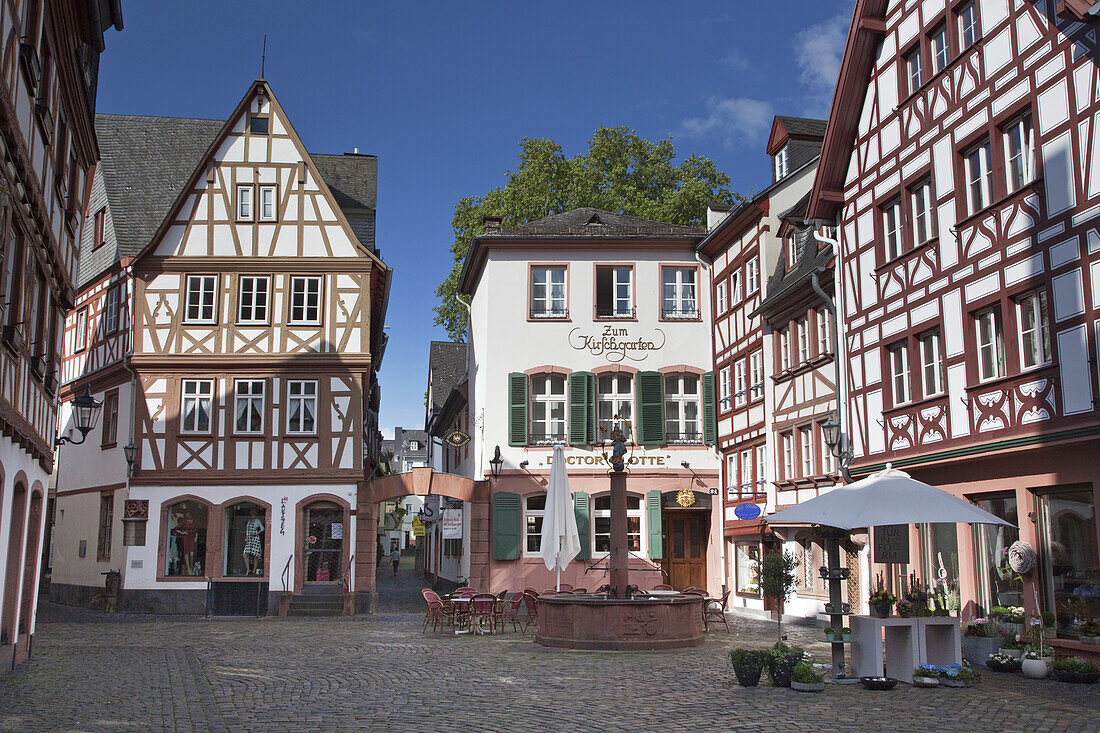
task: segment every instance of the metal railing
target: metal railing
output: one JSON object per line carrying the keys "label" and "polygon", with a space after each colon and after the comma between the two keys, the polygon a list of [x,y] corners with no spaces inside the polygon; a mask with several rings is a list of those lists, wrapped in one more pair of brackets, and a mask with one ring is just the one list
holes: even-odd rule
{"label": "metal railing", "polygon": [[628,309],[624,309],[612,307],[603,307],[597,306],[595,314],[597,318],[606,319],[631,319],[636,317],[636,309],[632,307]]}
{"label": "metal railing", "polygon": [[293,553],[288,558],[281,575],[281,579],[283,590],[283,592],[287,592],[289,589],[288,585],[289,581],[289,571],[291,562],[293,558]]}
{"label": "metal railing", "polygon": [[701,432],[665,432],[665,440],[666,444],[675,445],[698,444],[703,442]]}
{"label": "metal railing", "polygon": [[351,575],[355,555],[353,553],[349,559],[343,575],[343,584],[346,592],[350,593],[351,591],[352,580]]}
{"label": "metal railing", "polygon": [[676,308],[674,309],[662,308],[662,318],[670,320],[695,320],[700,318],[700,314],[698,308],[694,307]]}
{"label": "metal railing", "polygon": [[552,432],[530,431],[528,444],[533,445],[552,445],[558,443],[566,443],[566,432],[563,428],[561,431]]}
{"label": "metal railing", "polygon": [[551,306],[543,308],[531,308],[530,313],[531,319],[545,319],[568,318],[568,308],[560,308]]}

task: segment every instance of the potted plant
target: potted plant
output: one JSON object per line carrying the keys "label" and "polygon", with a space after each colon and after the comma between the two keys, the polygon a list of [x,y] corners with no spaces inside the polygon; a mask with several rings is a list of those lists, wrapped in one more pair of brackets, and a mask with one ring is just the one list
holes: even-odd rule
{"label": "potted plant", "polygon": [[811,663],[806,660],[801,660],[794,665],[791,674],[791,688],[797,691],[804,692],[819,692],[823,691],[824,687],[823,675],[816,671]]}
{"label": "potted plant", "polygon": [[791,682],[791,676],[793,668],[804,656],[803,650],[799,647],[786,644],[782,642],[778,642],[767,651],[770,657],[768,661],[768,672],[773,684],[778,687],[789,687]]}
{"label": "potted plant", "polygon": [[1060,681],[1069,683],[1092,684],[1100,680],[1100,669],[1092,662],[1080,657],[1059,658],[1053,665],[1053,676]]}
{"label": "potted plant", "polygon": [[782,642],[782,618],[785,602],[791,594],[794,588],[795,579],[794,570],[797,566],[797,562],[793,554],[781,551],[766,554],[761,562],[760,579],[760,585],[763,595],[774,600],[777,605],[778,640]]}
{"label": "potted plant", "polygon": [[1056,629],[1055,623],[1056,619],[1055,614],[1049,611],[1043,611],[1040,613],[1041,633],[1044,639],[1051,639],[1055,637]]}
{"label": "potted plant", "polygon": [[913,686],[926,688],[939,686],[939,673],[938,668],[932,665],[921,664],[913,670]]}
{"label": "potted plant", "polygon": [[1014,631],[1018,636],[1024,633],[1023,625],[1024,619],[1024,608],[1019,606],[1012,607],[1004,607],[1004,612],[1001,618],[1001,622],[1006,629],[1010,631]]}
{"label": "potted plant", "polygon": [[978,675],[974,671],[968,664],[962,664],[954,663],[940,668],[940,685],[946,687],[969,687],[978,679]]}
{"label": "potted plant", "polygon": [[767,650],[752,650],[738,647],[730,652],[730,661],[740,686],[747,687],[757,686],[764,668],[771,656]]}
{"label": "potted plant", "polygon": [[885,589],[884,577],[880,572],[876,577],[876,589],[870,596],[868,600],[872,615],[879,618],[886,618],[890,616],[890,610],[893,604],[897,601],[897,597]]}
{"label": "potted plant", "polygon": [[972,660],[985,660],[1001,647],[1001,641],[996,622],[988,618],[975,618],[966,625],[962,641],[962,651],[965,658]]}
{"label": "potted plant", "polygon": [[1021,663],[1020,658],[1003,653],[991,654],[986,661],[985,666],[992,671],[1008,673],[1021,671]]}
{"label": "potted plant", "polygon": [[1082,624],[1079,628],[1079,639],[1083,644],[1094,645],[1100,644],[1100,622],[1094,620]]}
{"label": "potted plant", "polygon": [[1021,670],[1025,676],[1034,679],[1043,679],[1049,674],[1052,661],[1052,657],[1048,655],[1044,649],[1038,645],[1029,645],[1024,654]]}
{"label": "potted plant", "polygon": [[846,643],[850,642],[851,631],[850,627],[842,627],[841,632],[841,641]]}
{"label": "potted plant", "polygon": [[835,631],[832,627],[828,627],[824,629],[826,641],[830,643],[834,642],[835,638]]}
{"label": "potted plant", "polygon": [[1001,654],[1019,660],[1023,657],[1024,645],[1019,639],[1017,635],[1013,632],[1008,632],[1003,639],[999,652]]}
{"label": "potted plant", "polygon": [[913,616],[913,609],[912,604],[904,600],[898,600],[895,607],[899,617],[906,618]]}

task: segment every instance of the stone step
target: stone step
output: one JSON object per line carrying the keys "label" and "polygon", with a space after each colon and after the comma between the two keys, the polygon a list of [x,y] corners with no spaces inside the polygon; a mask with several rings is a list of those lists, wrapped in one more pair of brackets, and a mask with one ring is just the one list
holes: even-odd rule
{"label": "stone step", "polygon": [[333,609],[331,608],[317,608],[313,607],[307,608],[296,608],[292,606],[288,610],[287,615],[297,617],[338,617],[342,615],[342,607]]}

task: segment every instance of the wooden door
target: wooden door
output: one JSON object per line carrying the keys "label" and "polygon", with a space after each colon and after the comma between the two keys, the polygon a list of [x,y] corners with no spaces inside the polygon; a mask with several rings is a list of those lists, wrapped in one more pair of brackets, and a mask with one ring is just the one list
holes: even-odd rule
{"label": "wooden door", "polygon": [[706,589],[706,581],[707,515],[701,511],[665,511],[662,521],[665,528],[664,568],[668,575],[667,583],[679,590],[692,586],[697,588]]}

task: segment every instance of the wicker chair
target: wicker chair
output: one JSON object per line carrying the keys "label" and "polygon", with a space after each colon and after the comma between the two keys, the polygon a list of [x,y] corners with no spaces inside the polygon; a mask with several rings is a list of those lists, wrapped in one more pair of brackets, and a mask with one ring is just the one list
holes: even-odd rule
{"label": "wicker chair", "polygon": [[537,630],[538,622],[538,597],[533,594],[525,592],[523,595],[525,610],[526,608],[522,633],[526,635],[527,629],[534,625]]}
{"label": "wicker chair", "polygon": [[491,634],[494,627],[494,611],[498,600],[496,596],[486,593],[479,593],[472,597],[469,604],[470,610],[470,625],[471,631],[482,631],[487,627]]}
{"label": "wicker chair", "polygon": [[728,634],[730,631],[726,615],[728,600],[731,592],[727,590],[721,599],[709,599],[704,602],[703,613],[704,630],[708,631],[708,621],[714,620],[716,621],[720,620],[725,626]]}
{"label": "wicker chair", "polygon": [[433,591],[429,589],[422,589],[422,595],[427,605],[427,611],[425,617],[422,633],[426,632],[428,623],[432,623],[433,631],[438,632],[441,626],[454,625],[455,610],[453,605],[443,600]]}
{"label": "wicker chair", "polygon": [[513,594],[512,598],[509,600],[499,598],[494,609],[494,626],[503,630],[505,624],[510,622],[513,626],[514,631],[518,632],[520,623],[519,612],[523,604],[524,594],[519,592]]}

